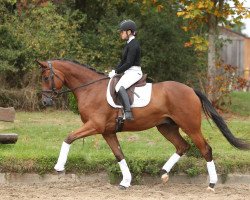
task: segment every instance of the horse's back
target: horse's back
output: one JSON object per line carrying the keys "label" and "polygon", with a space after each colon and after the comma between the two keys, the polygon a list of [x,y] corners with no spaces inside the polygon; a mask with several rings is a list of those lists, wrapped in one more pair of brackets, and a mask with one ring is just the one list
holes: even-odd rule
{"label": "horse's back", "polygon": [[163,81],[165,82],[154,83],[153,86],[153,93],[152,98],[156,98],[155,100],[164,98],[164,104],[168,104],[169,109],[183,109],[183,110],[187,108],[189,109],[192,107],[197,107],[193,109],[200,109],[201,105],[201,103],[198,97],[192,88],[182,83],[173,81]]}
{"label": "horse's back", "polygon": [[153,85],[153,89],[158,90],[164,91],[165,92],[170,95],[177,97],[188,95],[194,95],[196,96],[194,92],[193,88],[190,87],[182,83],[174,81],[165,81],[163,82],[154,83]]}

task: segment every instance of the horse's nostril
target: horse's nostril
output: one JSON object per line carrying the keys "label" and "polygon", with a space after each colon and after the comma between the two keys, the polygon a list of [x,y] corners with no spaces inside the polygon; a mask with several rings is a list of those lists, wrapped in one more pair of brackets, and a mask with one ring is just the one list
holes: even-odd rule
{"label": "horse's nostril", "polygon": [[43,106],[46,106],[47,104],[47,103],[44,99],[42,102]]}
{"label": "horse's nostril", "polygon": [[43,106],[47,106],[48,105],[48,101],[45,99],[43,99],[42,102]]}
{"label": "horse's nostril", "polygon": [[42,100],[42,105],[45,106],[53,106],[53,102],[52,98],[45,98],[43,99]]}

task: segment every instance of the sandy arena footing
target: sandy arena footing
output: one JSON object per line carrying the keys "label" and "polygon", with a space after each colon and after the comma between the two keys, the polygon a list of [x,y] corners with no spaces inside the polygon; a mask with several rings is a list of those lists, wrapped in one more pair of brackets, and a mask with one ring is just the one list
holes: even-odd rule
{"label": "sandy arena footing", "polygon": [[159,178],[146,176],[142,178],[142,185],[134,185],[126,190],[119,190],[117,186],[109,183],[109,179],[106,173],[89,174],[85,175],[65,174],[47,174],[43,176],[36,174],[28,174],[0,173],[0,199],[7,200],[33,200],[37,199],[56,200],[104,200],[114,199],[117,200],[145,200],[167,199],[174,200],[222,200],[244,200],[249,199],[250,193],[250,175],[245,175],[233,174],[226,177],[219,176],[219,182],[216,187],[215,193],[206,191],[207,183],[206,185],[207,176],[203,175],[193,178],[191,178],[185,175],[178,175],[170,176],[169,182],[166,184],[162,184]]}

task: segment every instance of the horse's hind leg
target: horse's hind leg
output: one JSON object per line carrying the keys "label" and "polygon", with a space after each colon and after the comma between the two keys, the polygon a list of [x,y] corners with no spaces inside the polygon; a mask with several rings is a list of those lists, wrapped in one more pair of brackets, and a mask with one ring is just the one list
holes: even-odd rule
{"label": "horse's hind leg", "polygon": [[205,159],[207,162],[207,167],[210,180],[210,183],[208,189],[214,191],[214,189],[213,189],[218,180],[216,171],[215,166],[213,160],[212,152],[212,148],[209,145],[204,138],[201,133],[201,132],[200,128],[198,131],[195,131],[190,134],[187,133],[190,137],[196,146],[200,151],[202,155]]}
{"label": "horse's hind leg", "polygon": [[163,172],[162,177],[161,176],[163,182],[166,183],[168,180],[168,174],[172,168],[179,160],[182,155],[189,149],[189,145],[183,138],[180,134],[179,132],[179,128],[176,124],[172,123],[170,124],[166,124],[158,125],[157,128],[162,135],[174,145],[176,149],[176,153],[174,153],[164,165],[162,169]]}

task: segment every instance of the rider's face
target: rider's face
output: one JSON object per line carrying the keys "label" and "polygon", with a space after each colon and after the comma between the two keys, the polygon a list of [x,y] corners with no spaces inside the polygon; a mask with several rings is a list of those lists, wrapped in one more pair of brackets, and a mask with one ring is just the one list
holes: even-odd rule
{"label": "rider's face", "polygon": [[126,31],[120,31],[120,36],[122,40],[126,40],[127,39],[127,35]]}
{"label": "rider's face", "polygon": [[120,31],[120,36],[122,40],[128,40],[129,36],[131,33],[131,31],[129,30],[127,31]]}

